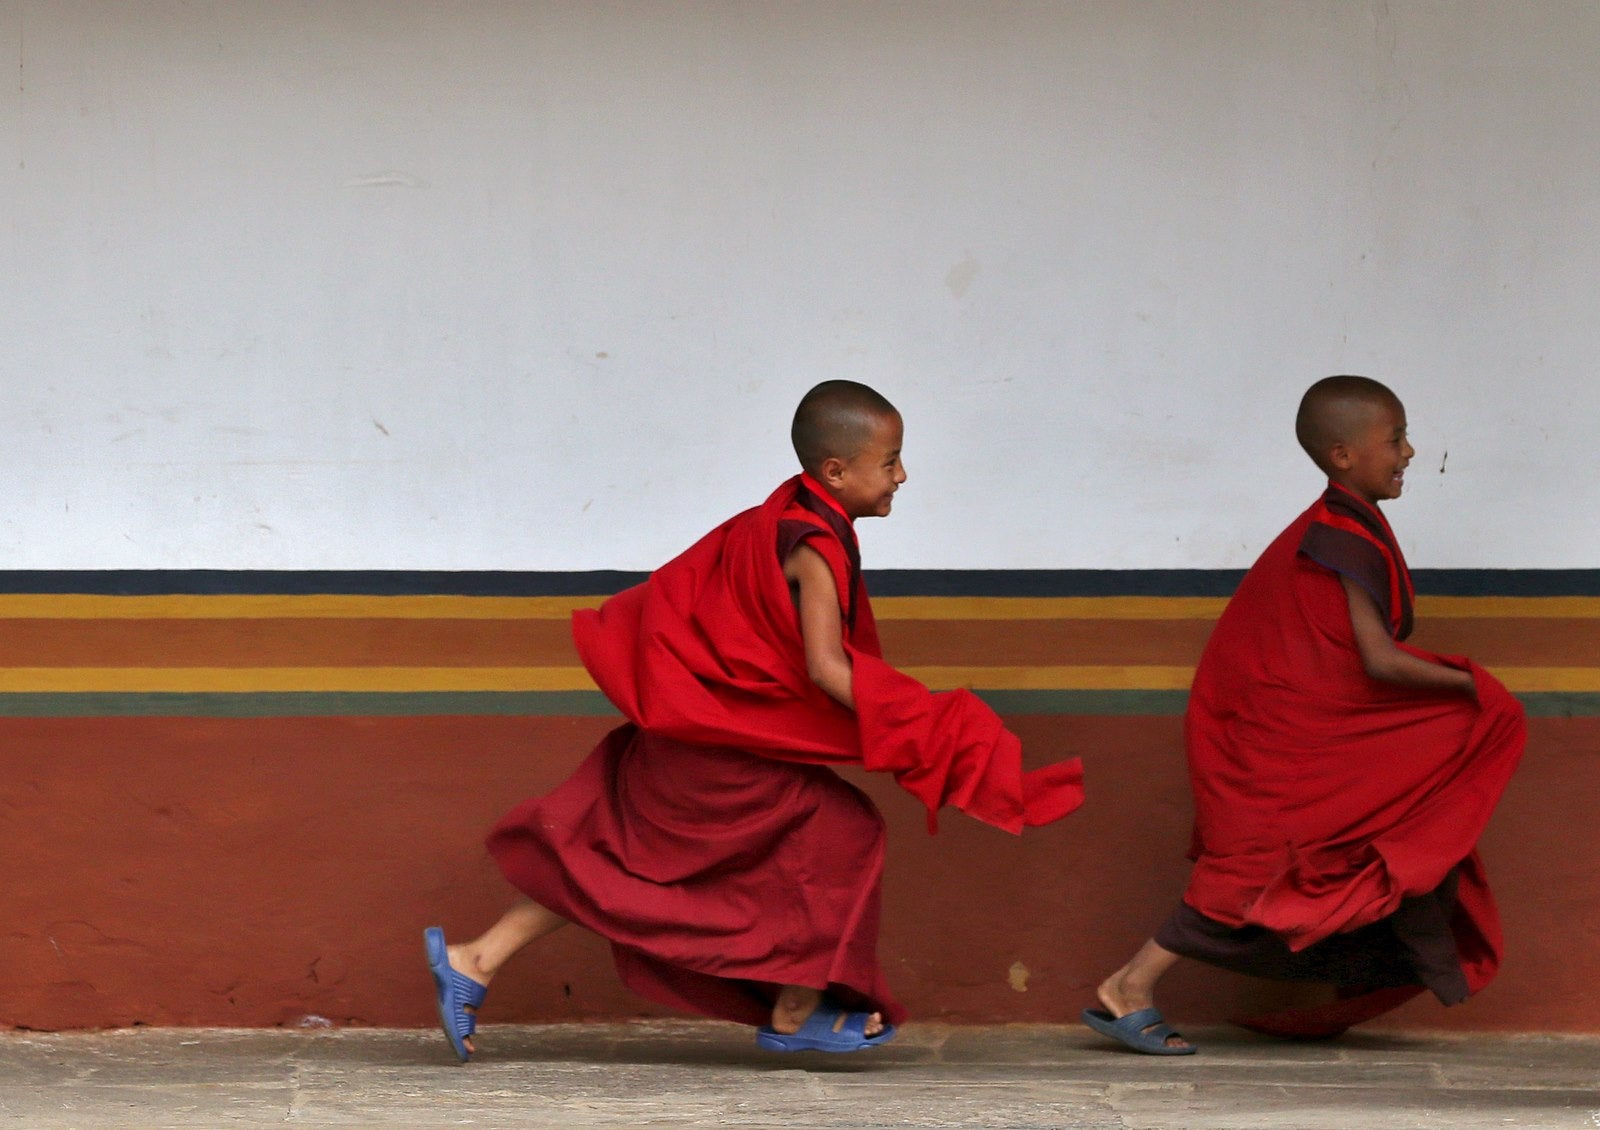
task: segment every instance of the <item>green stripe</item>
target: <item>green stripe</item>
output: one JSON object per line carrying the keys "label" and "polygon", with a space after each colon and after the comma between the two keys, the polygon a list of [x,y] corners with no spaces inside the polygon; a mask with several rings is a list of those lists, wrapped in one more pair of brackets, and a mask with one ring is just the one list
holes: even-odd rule
{"label": "green stripe", "polygon": [[[1000,715],[1096,715],[1181,716],[1187,707],[1187,692],[1171,690],[1002,690],[976,692]],[[1523,692],[1515,695],[1530,717],[1600,717],[1600,692]]]}
{"label": "green stripe", "polygon": [[[137,717],[434,716],[476,716],[617,717],[617,710],[597,691],[351,692],[147,693],[127,692],[0,693],[0,717]],[[1182,716],[1188,692],[1162,690],[999,690],[978,692],[980,697],[1001,715],[1099,715],[1161,717]],[[1530,717],[1600,717],[1600,692],[1530,692],[1517,695]]]}
{"label": "green stripe", "polygon": [[1187,691],[1177,690],[986,690],[974,692],[1000,715],[1101,715],[1182,716],[1186,707]]}
{"label": "green stripe", "polygon": [[1600,692],[1524,692],[1516,695],[1530,717],[1592,717],[1600,715]]}

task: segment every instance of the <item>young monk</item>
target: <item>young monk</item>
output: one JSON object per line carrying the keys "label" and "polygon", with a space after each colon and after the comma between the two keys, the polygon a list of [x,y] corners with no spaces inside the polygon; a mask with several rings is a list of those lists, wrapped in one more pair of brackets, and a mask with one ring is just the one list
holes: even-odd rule
{"label": "young monk", "polygon": [[571,921],[609,938],[623,982],[647,998],[708,1016],[759,1025],[758,1044],[773,1050],[853,1051],[887,1042],[905,1013],[891,995],[876,956],[885,829],[872,801],[825,766],[850,762],[890,772],[933,813],[946,803],[1013,833],[1064,816],[1083,799],[1077,761],[1023,773],[1018,739],[969,691],[935,694],[882,662],[853,527],[856,518],[887,516],[906,475],[901,459],[903,420],[887,399],[862,384],[829,380],[808,392],[796,411],[791,436],[804,473],[786,482],[761,506],[735,516],[639,585],[574,618],[574,638],[586,669],[627,718],[556,791],[517,806],[489,835],[488,846],[509,881],[527,896],[478,939],[450,946],[437,926],[424,932],[442,1025],[458,1058],[468,1059],[484,990],[508,957]]}
{"label": "young monk", "polygon": [[1403,556],[1378,503],[1399,497],[1410,457],[1404,406],[1386,386],[1361,376],[1335,376],[1315,383],[1300,402],[1296,438],[1329,480],[1324,494],[1271,544],[1245,577],[1217,624],[1197,668],[1186,717],[1185,735],[1195,807],[1194,870],[1181,904],[1150,942],[1098,987],[1101,1008],[1083,1012],[1087,1025],[1142,1052],[1177,1056],[1196,1050],[1163,1021],[1152,1000],[1157,981],[1184,955],[1245,974],[1334,984],[1339,999],[1329,1005],[1243,1021],[1246,1026],[1284,1036],[1329,1037],[1429,989],[1446,1005],[1460,1002],[1493,979],[1501,953],[1498,917],[1475,846],[1522,752],[1526,733],[1521,707],[1499,682],[1467,659],[1434,655],[1402,643],[1411,630],[1413,589]]}

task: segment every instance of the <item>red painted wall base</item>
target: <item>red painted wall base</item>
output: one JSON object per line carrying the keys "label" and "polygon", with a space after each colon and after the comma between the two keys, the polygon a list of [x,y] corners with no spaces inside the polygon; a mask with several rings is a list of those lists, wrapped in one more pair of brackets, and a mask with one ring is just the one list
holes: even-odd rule
{"label": "red painted wall base", "polygon": [[[560,781],[611,723],[595,718],[0,719],[0,858],[5,862],[5,921],[0,927],[0,1024],[45,1029],[134,1025],[431,1025],[434,1009],[419,936],[428,923],[463,938],[483,929],[514,896],[484,853],[480,837],[506,808]],[[1184,885],[1189,817],[1179,718],[1120,717],[1014,717],[1033,765],[1078,753],[1086,763],[1089,803],[1068,820],[1015,839],[949,812],[932,838],[916,805],[887,781],[853,776],[877,798],[891,825],[881,954],[892,982],[917,1019],[977,1022],[1074,1020],[1100,979],[1124,960],[1168,912]],[[1528,755],[1482,846],[1505,919],[1508,958],[1500,980],[1468,1004],[1447,1011],[1424,997],[1382,1021],[1392,1027],[1598,1032],[1600,846],[1590,834],[1600,719],[1533,718]],[[483,1015],[487,1022],[533,1022],[661,1015],[618,985],[605,944],[573,927],[524,955],[497,981]],[[1305,993],[1184,964],[1164,984],[1163,1008],[1178,1022],[1212,1023]]]}

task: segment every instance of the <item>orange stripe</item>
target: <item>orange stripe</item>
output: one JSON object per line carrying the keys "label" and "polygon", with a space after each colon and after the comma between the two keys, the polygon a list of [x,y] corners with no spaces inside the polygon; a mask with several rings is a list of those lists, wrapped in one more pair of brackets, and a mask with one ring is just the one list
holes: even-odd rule
{"label": "orange stripe", "polygon": [[32,619],[0,623],[4,662],[7,666],[196,667],[329,667],[379,665],[422,666],[495,666],[575,664],[577,660],[566,620],[348,620],[332,624],[325,620],[274,620],[270,619],[52,620]]}
{"label": "orange stripe", "polygon": [[[553,619],[471,620],[376,619],[362,620],[207,619],[25,620],[0,621],[0,662],[17,667],[356,667],[374,665],[428,667],[573,665],[577,662],[567,622]],[[1197,663],[1211,626],[1200,620],[905,621],[882,624],[885,652],[896,664],[916,666],[1188,665]],[[1563,667],[1590,664],[1600,653],[1600,620],[1444,619],[1421,623],[1413,643],[1438,652],[1470,655],[1487,666]]]}

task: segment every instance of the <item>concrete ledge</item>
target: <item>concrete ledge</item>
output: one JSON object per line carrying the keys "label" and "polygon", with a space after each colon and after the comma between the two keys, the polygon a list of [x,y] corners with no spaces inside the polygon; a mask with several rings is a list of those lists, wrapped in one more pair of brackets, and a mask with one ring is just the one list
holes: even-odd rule
{"label": "concrete ledge", "polygon": [[983,1127],[1130,1130],[1289,1128],[1300,1130],[1593,1126],[1600,1122],[1600,1037],[1356,1035],[1328,1043],[1282,1043],[1223,1028],[1193,1031],[1199,1055],[1164,1060],[1123,1052],[1081,1028],[1058,1026],[958,1027],[916,1024],[886,1048],[850,1056],[782,1056],[757,1050],[748,1029],[717,1023],[673,1021],[610,1025],[487,1026],[472,1064],[457,1066],[441,1035],[417,1030],[351,1029],[328,1031],[149,1029],[67,1034],[11,1033],[0,1038],[0,1125],[33,1127],[360,1126],[677,1127]]}

